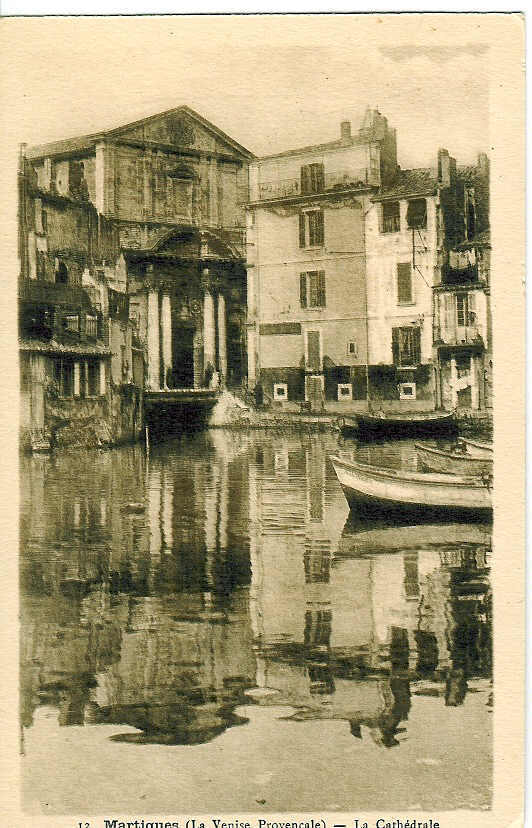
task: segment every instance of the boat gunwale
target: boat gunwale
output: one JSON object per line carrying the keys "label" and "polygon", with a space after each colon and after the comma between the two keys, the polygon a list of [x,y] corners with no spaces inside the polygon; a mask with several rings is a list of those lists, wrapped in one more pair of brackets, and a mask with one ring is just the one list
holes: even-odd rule
{"label": "boat gunwale", "polygon": [[396,482],[407,481],[412,483],[459,487],[468,488],[489,488],[482,480],[479,474],[475,476],[457,475],[451,473],[423,472],[411,472],[404,470],[397,470],[389,468],[372,466],[368,464],[357,463],[356,461],[346,461],[336,455],[329,455],[334,467],[336,462],[340,467],[370,476],[390,479]]}
{"label": "boat gunwale", "polygon": [[492,462],[491,458],[474,457],[467,454],[447,452],[430,446],[426,446],[416,442],[414,445],[416,451],[426,451],[432,454],[436,454],[442,457],[454,460],[464,460],[468,462],[485,464]]}
{"label": "boat gunwale", "polygon": [[363,412],[354,415],[355,418],[371,423],[391,423],[395,422],[403,424],[414,423],[414,424],[428,422],[428,423],[454,421],[456,416],[451,412],[437,412],[433,411],[419,412],[388,412],[384,411],[379,413]]}
{"label": "boat gunwale", "polygon": [[493,445],[472,440],[462,437],[460,439],[467,445],[469,445],[487,452],[493,454]]}

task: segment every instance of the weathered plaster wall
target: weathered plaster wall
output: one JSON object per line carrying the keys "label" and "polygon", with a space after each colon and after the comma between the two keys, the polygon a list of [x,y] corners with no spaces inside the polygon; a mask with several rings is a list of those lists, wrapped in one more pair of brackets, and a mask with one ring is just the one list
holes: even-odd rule
{"label": "weathered plaster wall", "polygon": [[[369,364],[392,364],[392,328],[414,323],[419,324],[422,317],[421,332],[421,350],[422,362],[427,363],[432,359],[432,287],[437,266],[437,235],[436,198],[427,196],[427,228],[414,232],[415,258],[415,268],[413,264],[412,230],[407,229],[407,214],[408,201],[404,199],[400,201],[401,232],[380,233],[381,203],[373,204],[368,211],[366,230],[368,305]],[[399,304],[397,292],[397,267],[398,263],[410,263],[412,267],[412,304]]]}

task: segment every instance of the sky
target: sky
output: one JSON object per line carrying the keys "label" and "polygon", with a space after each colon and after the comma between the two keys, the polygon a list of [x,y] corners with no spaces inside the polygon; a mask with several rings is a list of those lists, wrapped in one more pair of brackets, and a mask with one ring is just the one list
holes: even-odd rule
{"label": "sky", "polygon": [[351,120],[355,131],[367,105],[378,108],[398,131],[398,160],[403,168],[433,165],[438,147],[446,147],[459,163],[473,163],[479,151],[489,151],[489,110],[488,79],[490,51],[480,15],[398,15],[126,18],[48,18],[4,21],[4,34],[11,31],[16,57],[3,70],[3,84],[16,104],[17,125],[10,133],[17,142],[40,143],[114,127],[185,103],[258,155],[338,138],[341,120]]}

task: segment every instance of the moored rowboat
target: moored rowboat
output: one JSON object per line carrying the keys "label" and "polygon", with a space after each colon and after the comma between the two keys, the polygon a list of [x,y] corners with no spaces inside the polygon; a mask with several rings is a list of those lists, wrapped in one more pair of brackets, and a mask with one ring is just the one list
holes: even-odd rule
{"label": "moored rowboat", "polygon": [[395,413],[394,412],[360,413],[353,417],[344,417],[339,424],[341,432],[346,436],[352,434],[362,439],[371,439],[376,437],[421,435],[422,434],[445,434],[456,431],[456,423],[454,415],[448,412],[435,411],[421,412]]}
{"label": "moored rowboat", "polygon": [[493,448],[490,444],[477,441],[474,441],[463,438],[460,441],[463,443],[468,454],[472,457],[483,459],[493,460]]}
{"label": "moored rowboat", "polygon": [[444,451],[431,447],[418,444],[414,444],[418,458],[423,467],[432,471],[462,475],[472,475],[493,474],[493,458],[487,459],[476,457],[464,452],[460,453],[458,452]]}
{"label": "moored rowboat", "polygon": [[331,456],[331,461],[338,479],[351,506],[357,505],[360,511],[365,511],[372,516],[384,510],[388,513],[393,512],[451,513],[486,514],[492,510],[489,478],[432,473],[424,473],[370,466],[352,461],[348,461],[336,456]]}

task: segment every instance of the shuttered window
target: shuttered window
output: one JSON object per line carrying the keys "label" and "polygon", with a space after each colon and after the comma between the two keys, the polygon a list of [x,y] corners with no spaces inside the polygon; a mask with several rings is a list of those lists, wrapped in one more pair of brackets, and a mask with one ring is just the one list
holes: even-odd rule
{"label": "shuttered window", "polygon": [[381,232],[385,233],[394,232],[400,232],[400,207],[399,202],[384,202],[382,205],[382,228]]}
{"label": "shuttered window", "polygon": [[411,263],[397,263],[397,298],[398,304],[410,304],[413,302],[412,289],[412,280]]}
{"label": "shuttered window", "polygon": [[300,274],[300,303],[302,308],[311,307],[325,307],[326,303],[325,271],[313,271]]}
{"label": "shuttered window", "polygon": [[309,245],[314,246],[323,245],[324,241],[324,218],[323,211],[319,210],[308,212],[309,232]]}
{"label": "shuttered window", "polygon": [[325,272],[320,270],[317,274],[317,306],[321,307],[325,307],[326,303],[325,282]]}
{"label": "shuttered window", "polygon": [[324,215],[322,209],[303,212],[299,214],[299,246],[303,248],[309,246],[320,246],[324,244]]}
{"label": "shuttered window", "polygon": [[307,308],[307,273],[300,273],[300,304],[302,308]]}
{"label": "shuttered window", "polygon": [[308,165],[301,166],[301,194],[309,194],[323,192],[324,188],[324,166],[321,162]]}
{"label": "shuttered window", "polygon": [[421,332],[419,327],[411,327],[392,328],[392,352],[394,364],[399,367],[412,367],[420,364],[421,360]]}
{"label": "shuttered window", "polygon": [[299,246],[303,249],[306,245],[306,217],[305,213],[299,213]]}
{"label": "shuttered window", "polygon": [[461,327],[468,325],[468,294],[457,294],[456,299],[457,327]]}

